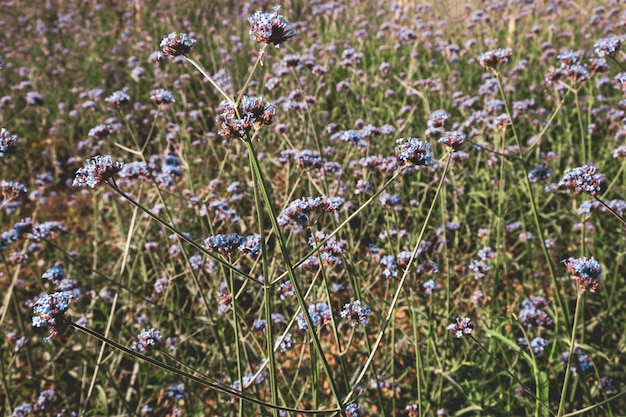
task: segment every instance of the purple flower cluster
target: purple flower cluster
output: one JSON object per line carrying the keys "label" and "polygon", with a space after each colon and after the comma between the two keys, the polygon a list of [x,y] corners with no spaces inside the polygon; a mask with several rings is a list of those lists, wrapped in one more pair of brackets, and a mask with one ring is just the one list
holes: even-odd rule
{"label": "purple flower cluster", "polygon": [[87,161],[85,166],[77,170],[73,183],[73,187],[79,187],[88,186],[93,188],[97,185],[107,181],[113,177],[116,174],[121,171],[124,165],[122,162],[118,162],[108,155],[98,155]]}
{"label": "purple flower cluster", "polygon": [[418,139],[420,138],[410,137],[408,138],[400,138],[395,142],[399,145],[395,148],[395,155],[399,164],[402,166],[406,165],[427,166],[431,164],[432,160],[432,154],[429,143],[424,141]]}
{"label": "purple flower cluster", "polygon": [[597,174],[597,166],[591,165],[585,165],[583,166],[566,170],[565,175],[558,184],[558,188],[565,188],[575,195],[585,193],[595,197],[602,189],[602,185],[605,179],[604,174]]}
{"label": "purple flower cluster", "polygon": [[172,397],[176,399],[181,399],[185,397],[185,388],[184,384],[180,383],[182,384],[172,385],[170,388],[168,392],[168,397]]}
{"label": "purple flower cluster", "polygon": [[153,328],[147,330],[144,328],[138,336],[138,340],[133,342],[131,347],[133,350],[137,350],[141,352],[145,352],[153,349],[157,349],[162,338],[162,337],[159,331]]}
{"label": "purple flower cluster", "polygon": [[51,338],[55,336],[62,327],[67,324],[68,319],[64,317],[65,312],[68,308],[70,299],[73,298],[71,294],[64,292],[57,292],[53,294],[44,294],[34,303],[33,310],[32,325],[35,327],[46,327],[50,328],[50,336],[45,338],[44,341],[49,342]]}
{"label": "purple flower cluster", "polygon": [[150,100],[152,100],[154,104],[158,105],[165,104],[174,103],[175,101],[173,94],[169,91],[164,89],[159,89],[151,91]]}
{"label": "purple flower cluster", "polygon": [[120,108],[126,105],[130,102],[130,96],[125,92],[121,90],[114,92],[104,100],[110,107]]}
{"label": "purple flower cluster", "polygon": [[251,256],[257,256],[260,252],[260,237],[255,235],[250,235],[245,237],[238,234],[234,233],[228,235],[220,234],[206,238],[204,241],[205,247],[210,251],[225,254],[233,254],[237,250],[244,254]]}
{"label": "purple flower cluster", "polygon": [[595,292],[599,286],[602,278],[601,274],[602,266],[594,257],[589,258],[585,257],[577,258],[571,258],[562,260],[569,273],[575,278],[579,289],[579,291],[586,291]]}
{"label": "purple flower cluster", "polygon": [[6,155],[14,153],[16,150],[16,146],[15,146],[19,139],[17,135],[14,135],[4,128],[0,129],[0,157],[5,157]]}
{"label": "purple flower cluster", "polygon": [[[329,306],[325,303],[319,302],[314,304],[309,305],[308,312],[311,318],[312,323],[314,327],[319,328],[331,320],[331,312]],[[296,318],[296,320],[300,329],[306,329],[308,328],[304,313],[301,312]]]}
{"label": "purple flower cluster", "polygon": [[596,54],[601,57],[605,57],[614,58],[619,50],[621,49],[621,39],[614,37],[604,38],[598,40],[594,45],[594,50]]}
{"label": "purple flower cluster", "polygon": [[528,178],[531,183],[535,183],[546,180],[552,176],[552,171],[546,164],[541,164],[531,170],[528,174]]}
{"label": "purple flower cluster", "polygon": [[257,11],[247,19],[250,25],[249,34],[251,39],[258,43],[272,44],[279,48],[283,42],[297,35],[297,34],[289,22],[283,16],[278,14],[279,6],[274,7],[274,13],[268,13]]}
{"label": "purple flower cluster", "polygon": [[438,142],[443,144],[451,152],[458,151],[462,149],[466,138],[465,135],[460,132],[456,131],[452,131],[450,132],[445,132],[443,136],[439,140]]}
{"label": "purple flower cluster", "polygon": [[281,213],[278,217],[278,224],[283,227],[290,225],[299,226],[309,226],[309,219],[307,215],[313,211],[319,209],[325,212],[336,212],[344,205],[345,201],[342,197],[328,197],[322,196],[320,197],[305,197],[292,201]]}
{"label": "purple flower cluster", "polygon": [[[578,368],[579,366],[581,372],[585,372],[593,368],[593,362],[590,356],[575,342],[574,349],[574,353],[578,362],[578,367],[577,367],[575,362],[572,363],[570,371],[575,377],[578,373]],[[566,364],[569,358],[569,352],[563,352],[561,356],[561,363]]]}
{"label": "purple flower cluster", "polygon": [[284,353],[292,347],[292,333],[288,333],[283,336],[279,336],[276,342],[276,344],[278,348],[281,353]]}
{"label": "purple flower cluster", "polygon": [[549,307],[549,303],[543,296],[531,296],[531,297],[522,301],[522,309],[519,311],[518,316],[520,321],[525,327],[540,326],[549,326],[553,324],[552,318],[548,316],[546,311]]}
{"label": "purple flower cluster", "polygon": [[191,51],[192,46],[196,41],[192,36],[186,33],[182,33],[178,34],[176,32],[172,32],[161,40],[160,45],[164,54],[170,56],[181,56],[179,55],[187,56]]}
{"label": "purple flower cluster", "polygon": [[471,335],[474,328],[474,324],[472,323],[470,318],[461,316],[462,317],[457,317],[455,323],[448,325],[447,330],[450,330],[454,332],[457,338],[460,338],[465,335]]}
{"label": "purple flower cluster", "polygon": [[264,125],[272,125],[276,110],[274,105],[265,103],[262,97],[258,98],[244,96],[239,106],[236,109],[231,101],[226,100],[222,101],[220,105],[222,112],[217,116],[216,121],[219,128],[218,133],[226,138],[242,139],[249,134],[253,127],[259,128]]}
{"label": "purple flower cluster", "polygon": [[362,305],[360,300],[355,300],[350,303],[344,305],[343,309],[340,314],[340,316],[348,319],[351,327],[354,327],[359,324],[367,327],[368,321],[368,317],[371,312],[370,308],[366,305]]}
{"label": "purple flower cluster", "polygon": [[[550,343],[545,339],[541,337],[536,337],[530,341],[530,347],[536,356],[541,356],[545,348]],[[518,346],[522,347],[524,350],[528,350],[529,348],[527,340],[524,338],[518,338],[517,340]]]}
{"label": "purple flower cluster", "polygon": [[506,49],[500,49],[486,52],[482,54],[479,58],[479,62],[482,67],[488,69],[492,69],[497,70],[498,66],[503,64],[508,63],[512,55],[512,50],[508,48]]}

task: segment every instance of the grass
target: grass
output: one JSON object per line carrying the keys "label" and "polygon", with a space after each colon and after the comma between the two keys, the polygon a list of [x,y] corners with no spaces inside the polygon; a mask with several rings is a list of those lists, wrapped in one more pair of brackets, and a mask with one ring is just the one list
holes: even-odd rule
{"label": "grass", "polygon": [[[278,11],[298,35],[284,39],[280,48],[250,39],[248,18],[258,11],[273,13],[273,2],[124,2],[113,4],[27,1],[2,3],[3,32],[0,113],[5,144],[1,161],[3,183],[1,206],[1,414],[17,416],[182,415],[272,416],[335,415],[348,416],[621,416],[626,411],[624,353],[624,161],[626,69],[624,52],[608,53],[609,38],[623,40],[626,17],[617,4],[600,2],[587,9],[573,3],[457,3],[285,2]],[[162,39],[175,30],[196,40],[186,51],[155,59]],[[446,132],[456,132],[465,146],[439,142]],[[71,293],[67,307],[46,294]],[[605,50],[606,70],[596,70],[600,50]]]}

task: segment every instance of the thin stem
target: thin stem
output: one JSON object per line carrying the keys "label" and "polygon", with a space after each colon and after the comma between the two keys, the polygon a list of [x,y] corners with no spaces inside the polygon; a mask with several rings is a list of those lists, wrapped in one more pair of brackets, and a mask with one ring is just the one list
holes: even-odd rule
{"label": "thin stem", "polygon": [[235,104],[232,99],[212,78],[206,71],[204,68],[200,66],[198,62],[193,59],[186,56],[183,56],[184,59],[195,67],[209,82],[232,106],[236,108]]}
{"label": "thin stem", "polygon": [[571,372],[570,370],[575,347],[576,330],[579,322],[581,300],[584,293],[584,291],[578,288],[577,294],[576,305],[574,315],[574,320],[570,340],[569,353],[565,373],[557,415],[557,417],[563,416],[565,404],[565,400],[569,385]]}
{"label": "thin stem", "polygon": [[613,215],[620,221],[625,225],[626,225],[626,219],[625,219],[617,213],[614,209],[607,205],[604,201],[597,197],[594,197],[596,201],[597,201],[608,211]]}

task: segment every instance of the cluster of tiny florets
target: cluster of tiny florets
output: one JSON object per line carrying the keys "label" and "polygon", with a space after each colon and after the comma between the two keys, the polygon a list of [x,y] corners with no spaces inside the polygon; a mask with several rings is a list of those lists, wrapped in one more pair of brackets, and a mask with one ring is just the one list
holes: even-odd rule
{"label": "cluster of tiny florets", "polygon": [[150,96],[150,100],[152,100],[154,104],[158,105],[165,104],[174,103],[175,101],[172,92],[164,89],[158,89],[152,91]]}
{"label": "cluster of tiny florets", "polygon": [[490,51],[484,53],[479,57],[479,61],[480,65],[484,68],[491,69],[497,69],[500,64],[508,63],[512,55],[512,50],[508,48],[506,49],[501,49]]}
{"label": "cluster of tiny florets", "polygon": [[240,105],[235,109],[233,103],[227,100],[222,101],[220,105],[222,112],[218,115],[216,119],[219,129],[218,133],[227,138],[236,138],[240,139],[249,134],[253,127],[259,127],[272,124],[276,113],[276,109],[274,105],[264,102],[263,97],[257,98],[244,96],[241,101]]}
{"label": "cluster of tiny florets", "polygon": [[121,90],[113,92],[109,97],[105,98],[105,102],[111,107],[120,108],[126,105],[130,102],[130,96],[125,92]]}
{"label": "cluster of tiny florets", "polygon": [[237,250],[247,255],[254,256],[260,253],[260,237],[255,235],[243,236],[235,233],[233,234],[220,234],[206,238],[204,241],[205,247],[210,251],[225,254],[233,254]]}
{"label": "cluster of tiny florets", "polygon": [[474,324],[472,323],[470,318],[461,316],[462,317],[457,317],[455,323],[450,324],[446,329],[454,332],[457,338],[461,338],[463,336],[472,334],[474,328]]}
{"label": "cluster of tiny florets", "polygon": [[601,191],[605,176],[597,173],[597,167],[593,165],[585,165],[583,166],[565,170],[565,175],[558,184],[558,187],[565,188],[574,195],[578,195],[584,193],[595,196]]}
{"label": "cluster of tiny florets", "polygon": [[93,188],[97,185],[107,181],[113,177],[116,174],[121,171],[124,165],[122,162],[118,162],[108,155],[98,155],[86,161],[87,162],[85,166],[77,170],[73,183],[74,187],[88,186]]}
{"label": "cluster of tiny florets", "polygon": [[305,226],[309,225],[309,219],[307,215],[313,211],[319,209],[325,212],[336,212],[344,205],[345,201],[343,198],[339,197],[305,197],[293,201],[282,211],[277,220],[280,226],[294,225]]}
{"label": "cluster of tiny florets", "polygon": [[35,327],[46,327],[50,328],[50,336],[43,339],[47,342],[58,333],[58,332],[66,323],[66,319],[64,315],[69,305],[69,301],[72,297],[71,293],[61,292],[57,292],[53,294],[44,294],[34,303],[33,310],[32,325]]}
{"label": "cluster of tiny florets", "polygon": [[193,45],[196,41],[190,34],[184,33],[177,34],[177,32],[173,32],[168,35],[161,40],[160,46],[164,54],[170,56],[178,56],[182,55],[185,56],[189,54]]}
{"label": "cluster of tiny florets", "polygon": [[[331,312],[328,304],[319,302],[314,304],[309,305],[308,310],[313,326],[318,328],[331,320]],[[296,320],[300,329],[307,329],[308,327],[306,319],[304,313],[300,313],[296,318]]]}
{"label": "cluster of tiny florets", "polygon": [[395,155],[400,166],[407,165],[427,166],[431,164],[432,154],[429,143],[425,141],[419,140],[419,138],[411,137],[407,138],[402,138],[395,141],[398,145],[395,149]]}
{"label": "cluster of tiny florets", "polygon": [[544,180],[552,176],[552,172],[550,168],[545,164],[541,164],[529,171],[528,176],[529,182],[536,183]]}
{"label": "cluster of tiny florets", "polygon": [[160,341],[162,337],[159,331],[153,328],[147,330],[143,328],[141,332],[138,336],[138,340],[132,342],[132,349],[137,350],[141,352],[145,352],[149,350],[158,348]]}
{"label": "cluster of tiny florets", "polygon": [[553,324],[553,319],[546,313],[549,307],[549,303],[543,296],[531,296],[531,297],[523,300],[521,304],[522,308],[518,314],[519,321],[526,327],[541,326],[547,327]]}
{"label": "cluster of tiny florets", "polygon": [[621,47],[621,39],[614,37],[610,38],[603,38],[598,40],[594,45],[594,50],[597,55],[601,57],[607,57],[614,58]]}
{"label": "cluster of tiny florets", "polygon": [[445,132],[443,136],[439,139],[439,143],[441,143],[448,148],[449,151],[452,152],[457,151],[462,149],[466,138],[465,135],[460,132],[456,131],[452,131],[450,132]]}
{"label": "cluster of tiny florets", "polygon": [[586,291],[595,292],[598,288],[602,278],[601,274],[602,266],[594,257],[589,258],[585,257],[577,258],[571,258],[571,257],[562,261],[570,274],[575,278],[580,291]]}
{"label": "cluster of tiny florets", "polygon": [[258,11],[248,18],[250,25],[249,33],[251,39],[258,43],[272,44],[278,47],[284,42],[297,35],[295,31],[289,22],[283,16],[278,14],[279,7],[274,7],[274,13],[267,13]]}
{"label": "cluster of tiny florets", "polygon": [[18,141],[18,136],[12,134],[3,127],[0,131],[0,157],[4,157],[8,154],[14,153],[16,149],[15,145]]}
{"label": "cluster of tiny florets", "polygon": [[350,303],[344,305],[343,309],[340,314],[343,318],[348,318],[351,328],[361,323],[363,326],[367,326],[368,322],[368,317],[371,312],[370,308],[366,305],[362,305],[360,300],[355,300]]}

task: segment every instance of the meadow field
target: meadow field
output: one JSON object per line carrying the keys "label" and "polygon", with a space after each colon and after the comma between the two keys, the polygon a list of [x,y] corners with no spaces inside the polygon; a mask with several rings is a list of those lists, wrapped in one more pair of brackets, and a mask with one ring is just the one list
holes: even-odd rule
{"label": "meadow field", "polygon": [[223,0],[16,0],[0,2],[0,153],[2,192],[0,199],[0,416],[341,416],[345,417],[490,416],[626,416],[626,200],[626,1],[457,1],[286,0],[282,2]]}

